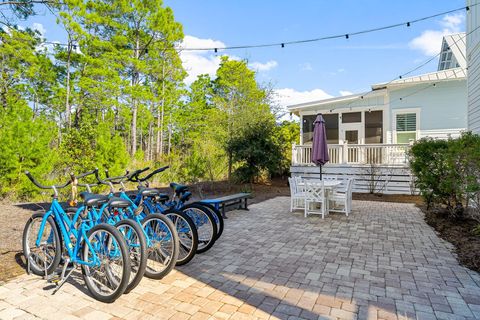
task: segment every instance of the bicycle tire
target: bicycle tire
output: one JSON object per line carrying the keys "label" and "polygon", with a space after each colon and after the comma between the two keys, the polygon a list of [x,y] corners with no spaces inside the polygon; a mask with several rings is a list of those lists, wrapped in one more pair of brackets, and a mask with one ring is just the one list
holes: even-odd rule
{"label": "bicycle tire", "polygon": [[[120,231],[113,226],[105,223],[100,223],[91,228],[87,233],[87,237],[92,246],[96,246],[95,240],[99,240],[101,247],[102,251],[108,252],[108,257],[112,255],[112,251],[109,247],[105,248],[106,243],[108,246],[113,245],[113,253],[120,254],[120,259],[114,260],[122,263],[120,267],[121,273],[120,279],[113,284],[116,286],[111,293],[103,294],[96,285],[99,283],[106,281],[111,284],[117,279],[112,278],[112,270],[111,266],[105,267],[105,276],[100,276],[100,280],[93,280],[91,267],[82,263],[82,273],[87,287],[94,298],[105,303],[112,303],[125,292],[129,282],[131,265],[129,252],[125,241]],[[89,262],[90,247],[86,244],[83,240],[82,257],[85,262]],[[105,232],[107,235],[100,235],[97,239],[97,233]],[[101,251],[96,251],[91,254],[100,255]],[[101,259],[101,265],[104,265],[106,259]]]}
{"label": "bicycle tire", "polygon": [[200,202],[196,202],[199,204],[205,207],[210,210],[210,211],[214,216],[217,226],[217,235],[216,240],[220,238],[220,237],[223,233],[224,227],[224,219],[220,211],[210,204]]}
{"label": "bicycle tire", "polygon": [[184,265],[191,261],[195,255],[197,251],[198,245],[198,235],[196,227],[193,221],[188,215],[181,211],[173,209],[168,209],[163,213],[172,220],[172,222],[176,228],[179,240],[179,255],[176,264],[176,266]]}
{"label": "bicycle tire", "polygon": [[[150,242],[150,246],[147,249],[147,266],[145,272],[145,276],[154,279],[161,279],[171,272],[175,265],[178,258],[179,250],[179,239],[175,227],[169,218],[161,214],[150,214],[142,221],[142,225]],[[157,257],[164,256],[162,253],[162,242],[165,240],[156,239],[159,232],[163,234],[166,239],[170,238],[169,243],[165,243],[165,248],[169,251],[166,258],[167,262],[158,261]],[[155,270],[153,266],[159,263],[166,266],[160,270]],[[160,224],[165,227],[159,229]]]}
{"label": "bicycle tire", "polygon": [[[131,263],[130,278],[124,293],[128,293],[136,287],[140,282],[145,272],[147,259],[147,245],[145,236],[141,226],[133,220],[128,219],[124,219],[117,222],[114,226],[121,232],[125,239],[130,256]],[[134,233],[122,232],[124,227],[130,228]]]}
{"label": "bicycle tire", "polygon": [[[45,214],[43,213],[34,213],[26,223],[24,229],[22,237],[22,241],[23,253],[25,257],[27,265],[29,264],[30,270],[34,275],[45,276],[45,267],[44,263],[48,260],[45,258],[42,264],[40,255],[33,256],[32,247],[29,240],[31,235],[34,237],[32,242],[34,246],[39,233],[37,231],[33,236],[31,233],[33,224],[37,221],[41,224]],[[44,231],[50,232],[47,238],[48,240],[51,236],[54,244],[48,247],[54,250],[54,254],[52,257],[51,262],[47,264],[47,275],[52,274],[58,267],[61,259],[62,251],[62,241],[58,231],[58,227],[52,216],[48,216]],[[48,224],[50,227],[46,228]]]}
{"label": "bicycle tire", "polygon": [[214,245],[217,235],[217,229],[215,219],[210,211],[204,207],[199,205],[195,203],[191,203],[183,206],[180,210],[188,215],[193,221],[196,225],[198,234],[199,242],[196,253],[203,253],[207,251]]}

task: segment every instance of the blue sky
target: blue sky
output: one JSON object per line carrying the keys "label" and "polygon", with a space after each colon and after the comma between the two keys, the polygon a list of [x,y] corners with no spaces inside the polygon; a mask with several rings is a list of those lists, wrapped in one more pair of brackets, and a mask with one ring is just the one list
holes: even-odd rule
{"label": "blue sky", "polygon": [[[442,34],[465,31],[465,13],[461,12],[414,24],[410,27],[404,27],[342,39],[272,48],[244,49],[213,52],[182,52],[183,63],[190,75],[185,82],[190,83],[199,73],[215,73],[220,55],[227,54],[238,59],[248,59],[251,67],[258,71],[258,81],[272,84],[277,93],[280,104],[284,105],[361,92],[369,90],[371,84],[388,81],[420,64],[440,51]],[[173,9],[176,19],[183,24],[185,37],[184,47],[218,47],[249,44],[273,43],[347,33],[411,20],[465,6],[465,0],[412,0],[396,1],[374,0],[305,0],[301,1],[257,0],[202,0],[168,0],[164,3]],[[55,18],[45,10],[41,15],[19,23],[43,29],[48,40],[64,41],[65,35],[61,28],[55,24]],[[423,73],[436,70],[438,59],[416,72]]]}

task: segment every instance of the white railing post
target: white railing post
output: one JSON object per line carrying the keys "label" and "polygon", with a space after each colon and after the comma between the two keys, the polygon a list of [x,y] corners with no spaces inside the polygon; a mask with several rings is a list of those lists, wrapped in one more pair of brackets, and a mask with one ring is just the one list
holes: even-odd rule
{"label": "white railing post", "polygon": [[292,144],[292,158],[291,162],[292,160],[292,165],[293,165],[297,164],[296,157],[296,145],[294,144]]}

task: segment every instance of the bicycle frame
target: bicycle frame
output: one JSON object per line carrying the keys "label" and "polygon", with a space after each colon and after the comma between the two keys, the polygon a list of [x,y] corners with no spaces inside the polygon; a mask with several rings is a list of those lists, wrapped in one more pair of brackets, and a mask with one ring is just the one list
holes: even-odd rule
{"label": "bicycle frame", "polygon": [[[100,262],[96,254],[96,251],[88,239],[87,234],[88,229],[83,221],[82,222],[79,229],[75,228],[74,223],[79,217],[82,211],[79,209],[71,220],[60,205],[57,199],[55,197],[52,201],[50,208],[45,214],[42,220],[36,242],[36,246],[40,246],[41,239],[48,217],[53,216],[54,219],[60,230],[61,236],[64,240],[66,249],[71,260],[74,263],[86,265],[91,267],[100,265]],[[79,258],[79,253],[82,247],[83,240],[93,254],[93,261],[91,262],[85,261]],[[70,237],[72,235],[77,239],[74,247],[71,241]]]}

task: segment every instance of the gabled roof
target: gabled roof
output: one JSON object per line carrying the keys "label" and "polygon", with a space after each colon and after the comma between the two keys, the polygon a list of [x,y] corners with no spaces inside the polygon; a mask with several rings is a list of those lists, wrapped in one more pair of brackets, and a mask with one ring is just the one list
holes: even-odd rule
{"label": "gabled roof", "polygon": [[461,80],[466,78],[466,70],[460,67],[449,69],[428,73],[419,75],[406,78],[398,79],[391,82],[385,83],[381,83],[372,85],[372,90],[393,86],[413,84],[429,82],[435,82],[445,80]]}
{"label": "gabled roof", "polygon": [[442,70],[459,67],[463,68],[467,68],[466,57],[466,33],[458,33],[444,36],[442,41],[441,52],[439,60],[438,70]]}

